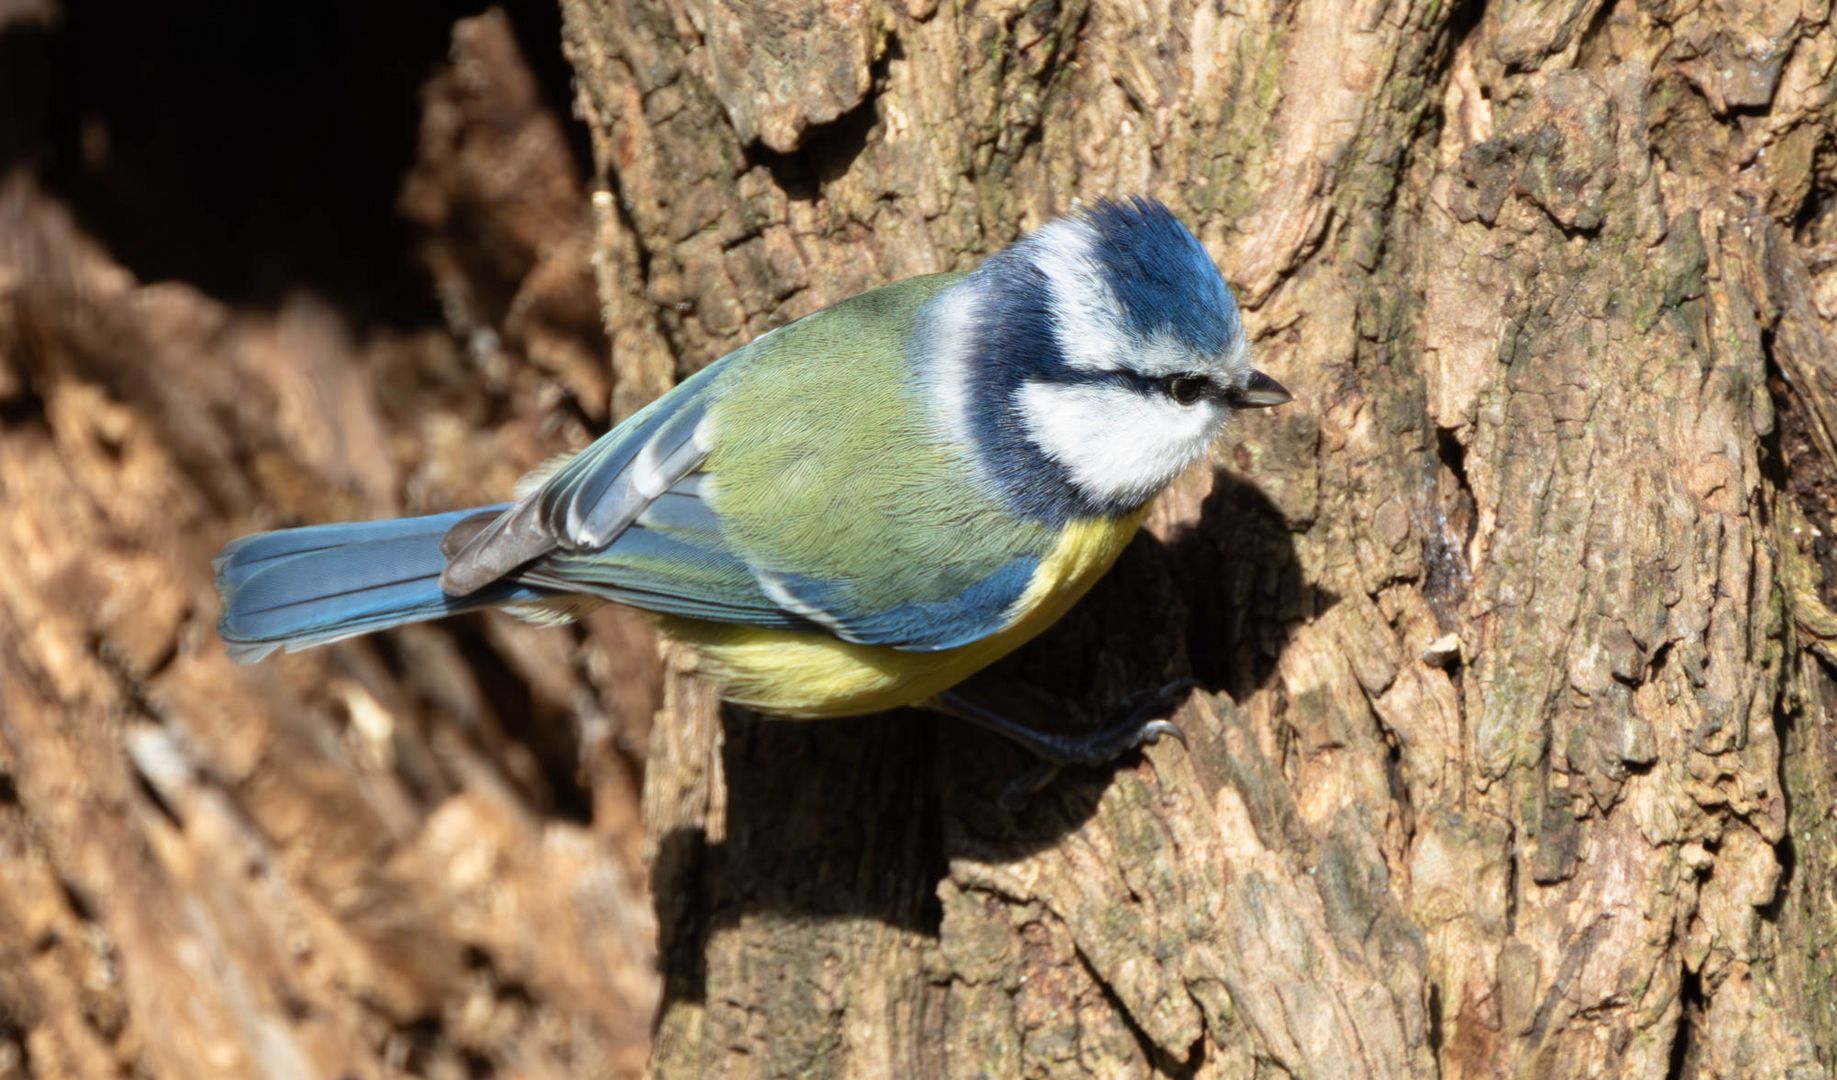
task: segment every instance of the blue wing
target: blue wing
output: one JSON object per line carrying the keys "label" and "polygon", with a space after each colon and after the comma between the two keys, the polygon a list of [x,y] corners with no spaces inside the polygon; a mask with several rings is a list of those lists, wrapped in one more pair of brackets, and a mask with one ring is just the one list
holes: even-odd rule
{"label": "blue wing", "polygon": [[589,551],[555,553],[515,577],[523,585],[591,594],[664,614],[766,628],[827,631],[846,641],[931,652],[967,644],[1005,627],[1013,602],[1024,592],[1039,563],[1034,557],[1019,558],[945,599],[914,600],[871,611],[851,604],[851,591],[842,584],[808,576],[770,574],[751,565],[725,541],[718,513],[702,497],[709,477],[695,472],[656,497],[606,547]]}
{"label": "blue wing", "polygon": [[701,497],[702,474],[695,474],[680,481],[651,501],[605,546],[595,550],[558,552],[532,565],[516,579],[529,585],[590,594],[661,614],[779,629],[819,629],[812,620],[779,606],[763,592],[751,568],[732,551],[722,536],[718,518]]}
{"label": "blue wing", "polygon": [[788,326],[757,340],[698,373],[538,481],[508,512],[477,520],[449,535],[446,588],[459,596],[501,579],[544,590],[585,593],[662,614],[768,628],[827,631],[844,640],[923,652],[965,645],[1005,627],[1014,601],[1024,592],[1039,563],[1032,554],[1014,559],[990,573],[941,564],[919,594],[868,609],[860,597],[885,594],[868,583],[771,572],[754,564],[732,542],[708,496],[718,478],[704,471],[713,438],[710,408],[729,376],[738,377],[763,348],[791,346]]}
{"label": "blue wing", "polygon": [[937,651],[967,645],[1007,626],[1012,608],[1032,580],[1040,562],[1035,556],[1021,556],[941,599],[910,600],[879,608],[867,608],[856,600],[847,584],[804,575],[758,573],[764,590],[787,609],[797,611],[843,640],[866,644],[887,645],[911,651]]}
{"label": "blue wing", "polygon": [[449,560],[440,580],[443,588],[453,596],[467,595],[553,554],[600,550],[613,542],[651,502],[695,469],[706,454],[706,445],[696,435],[720,376],[750,353],[750,345],[703,369],[552,470],[538,470],[519,484],[518,501],[506,512],[487,519],[472,519],[454,530],[441,545]]}

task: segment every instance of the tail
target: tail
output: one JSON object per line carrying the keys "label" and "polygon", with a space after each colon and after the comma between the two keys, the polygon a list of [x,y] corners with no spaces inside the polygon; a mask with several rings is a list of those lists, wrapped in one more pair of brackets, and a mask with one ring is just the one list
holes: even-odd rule
{"label": "tail", "polygon": [[387,628],[493,606],[544,600],[549,594],[510,582],[497,582],[467,596],[451,597],[441,590],[440,575],[446,563],[440,540],[453,525],[483,512],[508,510],[506,505],[408,519],[313,526],[247,536],[229,543],[213,563],[223,609],[218,629],[235,661],[252,663],[283,647],[293,651]]}

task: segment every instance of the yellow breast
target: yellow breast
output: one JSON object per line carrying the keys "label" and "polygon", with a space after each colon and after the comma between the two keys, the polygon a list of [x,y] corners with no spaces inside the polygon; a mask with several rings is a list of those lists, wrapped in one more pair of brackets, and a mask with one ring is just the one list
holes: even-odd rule
{"label": "yellow breast", "polygon": [[841,717],[886,710],[926,701],[1016,649],[1064,615],[1112,565],[1140,526],[1141,510],[1118,519],[1087,519],[1071,522],[1012,607],[1006,628],[961,648],[934,652],[916,652],[844,642],[823,633],[764,629],[667,617],[661,620],[663,631],[697,651],[697,673],[719,684],[726,699],[769,714],[799,718]]}

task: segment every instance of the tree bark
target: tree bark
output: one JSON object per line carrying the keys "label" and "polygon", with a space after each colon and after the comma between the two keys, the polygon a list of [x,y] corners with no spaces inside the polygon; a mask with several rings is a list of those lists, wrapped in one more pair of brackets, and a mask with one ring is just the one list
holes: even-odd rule
{"label": "tree bark", "polygon": [[[313,160],[325,182],[279,189],[302,214],[365,176],[382,178],[439,302],[424,318],[369,313],[365,274],[245,295],[234,280],[315,237],[276,218],[226,244],[205,231],[232,213],[137,152],[128,109],[98,115],[22,92],[0,124],[0,767],[0,1076],[1419,1076],[1821,1076],[1837,1061],[1837,31],[1828,0],[1069,0],[1063,2],[560,0],[562,23],[531,36],[529,8],[440,26],[401,168],[365,156],[390,98],[367,93]],[[1017,811],[996,804],[1026,757],[983,733],[918,712],[803,725],[726,711],[634,617],[607,610],[572,632],[472,616],[236,669],[215,640],[210,555],[247,530],[495,502],[526,468],[585,441],[698,367],[773,326],[890,279],[967,266],[1080,199],[1138,192],[1166,200],[1211,249],[1242,302],[1258,363],[1297,393],[1295,405],[1246,419],[1151,511],[1147,531],[1078,611],[978,686],[1036,724],[1089,725],[1112,703],[1185,674],[1202,684],[1175,714],[1191,740],[1062,777]],[[94,46],[82,7],[0,3],[0,84],[54,84],[32,45],[61,33]],[[145,220],[195,209],[178,247],[217,252],[217,276],[175,271],[103,210],[138,191]],[[561,37],[593,160],[576,162],[544,63]],[[408,33],[366,59],[359,34],[313,71],[410,70]],[[167,14],[150,4],[130,56],[84,69],[100,77],[158,61]],[[247,149],[310,140],[304,111],[248,126]],[[293,31],[246,37],[240,62],[277,62]],[[385,260],[388,240],[351,228],[339,241]],[[57,161],[74,152],[101,181],[72,180]]]}
{"label": "tree bark", "polygon": [[988,798],[1020,764],[980,734],[915,714],[806,727],[717,712],[709,694],[673,676],[653,736],[643,804],[665,975],[653,1075],[1819,1075],[1835,1053],[1829,674],[1804,648],[1832,630],[1826,581],[1836,186],[1830,5],[1816,2],[1279,3],[858,4],[811,16],[799,5],[564,1],[567,43],[595,147],[601,286],[619,371],[644,379],[667,352],[679,375],[772,326],[890,278],[965,266],[1080,198],[1142,191],[1169,202],[1209,245],[1242,299],[1260,363],[1297,391],[1296,405],[1245,421],[1155,508],[1146,537],[1081,613],[1008,667],[1091,710],[1187,671],[1206,687],[1179,711],[1193,746],[1160,745],[1111,772],[1067,776],[1015,816]]}
{"label": "tree bark", "polygon": [[[34,13],[0,4],[0,79],[10,127],[0,127],[0,850],[0,1077],[635,1076],[645,1068],[658,986],[637,810],[644,740],[658,691],[652,639],[641,620],[606,612],[577,635],[473,618],[237,668],[216,639],[211,557],[231,537],[258,529],[497,502],[521,472],[605,424],[609,381],[592,280],[585,178],[503,12],[428,27],[388,5],[222,8],[200,19],[166,4]],[[400,208],[444,307],[445,325],[360,319],[368,268],[416,254],[340,219],[331,246],[354,253],[333,278],[224,299],[185,279],[143,284],[121,259],[193,270],[213,250],[223,292],[268,266],[299,266],[346,191],[378,192],[385,222]],[[57,173],[58,117],[92,109],[83,177]],[[137,237],[106,211],[138,196],[154,204]],[[363,27],[309,58],[293,51],[342,20]],[[310,147],[306,172],[263,171],[292,144]],[[88,87],[34,59],[53,53],[97,83]],[[372,156],[374,143],[396,144],[408,178]],[[259,128],[235,125],[246,98],[260,100]],[[159,251],[163,221],[189,223]],[[391,64],[363,64],[362,49],[379,48]],[[540,45],[559,52],[559,18]],[[424,46],[434,77],[411,59]]]}

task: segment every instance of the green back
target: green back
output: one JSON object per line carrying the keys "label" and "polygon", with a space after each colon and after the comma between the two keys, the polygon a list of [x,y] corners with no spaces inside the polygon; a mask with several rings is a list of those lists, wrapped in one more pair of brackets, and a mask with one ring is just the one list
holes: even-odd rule
{"label": "green back", "polygon": [[919,393],[905,347],[922,304],[963,275],[943,274],[902,281],[852,298],[783,328],[729,357],[710,410],[714,440],[703,470],[715,479],[708,502],[720,517],[727,542],[748,563],[767,571],[820,577],[843,592],[846,608],[868,611],[903,603],[950,600],[1023,556],[1044,557],[1057,538],[1054,529],[1016,517],[975,483],[965,448],[945,442]]}

